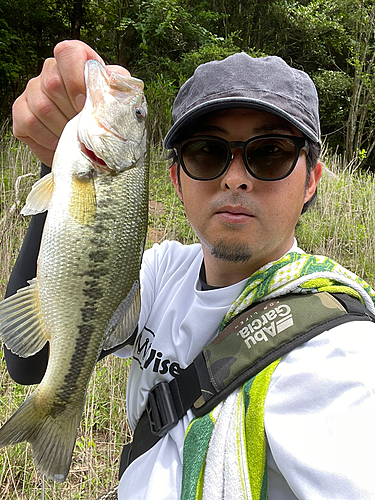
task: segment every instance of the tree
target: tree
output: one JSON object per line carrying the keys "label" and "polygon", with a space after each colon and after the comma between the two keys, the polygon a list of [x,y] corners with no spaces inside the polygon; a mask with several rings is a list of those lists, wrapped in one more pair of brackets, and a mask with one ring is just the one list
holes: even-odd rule
{"label": "tree", "polygon": [[361,0],[358,4],[360,14],[357,20],[355,34],[355,40],[351,49],[352,55],[349,61],[354,69],[352,95],[350,100],[349,113],[346,129],[345,151],[346,159],[349,162],[358,159],[365,164],[375,147],[375,137],[374,133],[375,117],[375,88],[374,84],[375,72],[374,68],[375,52],[375,3]]}
{"label": "tree", "polygon": [[1,112],[2,117],[9,115],[11,104],[24,88],[28,80],[40,72],[44,59],[52,55],[53,46],[60,40],[69,36],[69,24],[61,5],[50,0],[19,0],[15,2],[8,0],[0,0],[0,98],[2,103]]}
{"label": "tree", "polygon": [[73,9],[71,21],[71,38],[74,39],[80,39],[80,33],[82,24],[83,10],[83,0],[74,0],[73,3]]}

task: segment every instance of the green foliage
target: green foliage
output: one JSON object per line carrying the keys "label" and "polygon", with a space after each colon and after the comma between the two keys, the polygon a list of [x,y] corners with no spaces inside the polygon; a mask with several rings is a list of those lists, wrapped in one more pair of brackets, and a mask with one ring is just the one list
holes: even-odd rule
{"label": "green foliage", "polygon": [[[374,160],[375,138],[374,134],[375,112],[374,64],[375,58],[375,3],[362,0],[357,0],[358,13],[356,17],[355,31],[350,49],[350,55],[348,62],[353,71],[353,89],[350,101],[347,125],[345,153],[348,162],[356,161],[363,166],[369,165],[369,160]],[[364,150],[367,154],[361,154]]]}
{"label": "green foliage", "polygon": [[11,0],[0,0],[0,97],[2,104],[0,111],[0,117],[9,116],[11,103],[23,90],[28,80],[39,72],[44,59],[52,55],[53,46],[59,41],[69,36],[69,26],[63,3],[58,0],[54,1],[48,0],[19,0],[15,2]]}
{"label": "green foliage", "polygon": [[174,79],[167,78],[163,75],[158,73],[154,79],[149,82],[145,90],[148,106],[148,137],[151,144],[156,144],[161,143],[172,123],[172,119],[171,110],[173,102],[178,90]]}
{"label": "green foliage", "polygon": [[218,2],[214,0],[91,0],[72,2],[65,0],[0,0],[0,117],[9,116],[12,102],[23,90],[28,80],[39,72],[45,59],[53,55],[53,48],[57,42],[72,35],[76,3],[83,5],[81,38],[99,52],[107,63],[124,65],[136,76],[144,80],[150,105],[151,140],[153,144],[159,143],[171,123],[170,108],[178,88],[191,75],[198,64],[214,59],[221,59],[241,49],[254,56],[278,55],[294,67],[307,71],[313,78],[317,86],[321,105],[322,133],[331,147],[342,154],[346,153],[346,161],[356,161],[368,168],[375,164],[375,94],[373,86],[375,61],[374,4],[372,0],[232,0]]}
{"label": "green foliage", "polygon": [[136,20],[127,17],[123,18],[120,24],[120,29],[125,29],[132,25],[141,38],[140,50],[142,55],[147,59],[149,56],[151,46],[154,53],[159,52],[161,57],[165,56],[169,57],[173,54],[181,54],[194,45],[198,46],[201,41],[214,36],[200,23],[196,21],[199,16],[194,16],[182,3],[177,0],[144,0],[139,3],[139,12]]}
{"label": "green foliage", "polygon": [[169,168],[172,162],[165,158],[165,154],[161,147],[156,147],[151,150],[150,167],[150,180],[149,197],[150,201],[149,212],[149,223],[148,246],[150,246],[154,243],[159,243],[165,239],[176,240],[186,244],[198,241],[186,217],[184,208],[176,193],[169,176]]}
{"label": "green foliage", "polygon": [[228,54],[238,50],[238,46],[233,50],[234,46],[231,37],[223,38],[210,29],[221,19],[222,14],[206,11],[199,5],[192,5],[197,2],[184,2],[180,0],[141,0],[137,2],[139,9],[130,11],[130,16],[123,17],[120,23],[119,30],[125,34],[129,31],[133,33],[132,58],[130,65],[137,74],[147,82],[155,80],[155,75],[162,75],[169,80],[175,79],[179,84],[179,76],[194,71],[186,68],[186,57],[192,53],[197,54],[207,46],[205,60],[209,53],[213,59],[216,53]]}
{"label": "green foliage", "polygon": [[[203,45],[197,50],[193,50],[187,53],[183,54],[179,63],[176,67],[179,75],[179,84],[182,85],[194,72],[198,65],[214,60],[221,60],[241,50],[236,43],[236,37],[238,39],[237,33],[231,33],[224,39],[218,39],[213,42],[210,42]],[[258,51],[253,50],[251,54],[255,57],[259,57],[262,55],[266,55]]]}
{"label": "green foliage", "polygon": [[285,0],[274,2],[274,15],[279,27],[285,26],[273,47],[282,57],[290,57],[295,64],[300,64],[307,71],[315,70],[320,66],[327,67],[337,64],[337,60],[342,52],[345,45],[346,37],[345,27],[343,23],[343,11],[347,12],[352,10],[350,6],[353,3],[348,0],[314,0],[304,3]]}
{"label": "green foliage", "polygon": [[332,149],[335,149],[345,142],[346,123],[348,119],[348,113],[353,85],[353,78],[343,71],[322,69],[311,75],[318,91],[320,102],[320,113],[321,121],[324,127],[324,133],[328,135],[329,143]]}

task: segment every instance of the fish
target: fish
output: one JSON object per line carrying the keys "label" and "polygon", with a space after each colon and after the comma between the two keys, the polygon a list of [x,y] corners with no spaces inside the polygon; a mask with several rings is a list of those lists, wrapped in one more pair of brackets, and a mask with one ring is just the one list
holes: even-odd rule
{"label": "fish", "polygon": [[136,329],[140,311],[140,287],[139,276],[147,229],[148,195],[148,164],[146,154],[146,125],[147,107],[142,80],[114,73],[109,76],[103,66],[96,60],[88,60],[85,66],[86,101],[82,111],[65,125],[55,153],[51,173],[37,181],[28,195],[22,214],[31,215],[48,211],[42,237],[35,278],[15,294],[0,303],[0,340],[13,352],[24,358],[34,355],[49,341],[49,359],[44,377],[34,391],[0,429],[0,447],[26,441],[30,443],[35,468],[46,477],[57,482],[64,482],[69,472],[78,430],[84,407],[88,383],[100,354],[123,344]]}

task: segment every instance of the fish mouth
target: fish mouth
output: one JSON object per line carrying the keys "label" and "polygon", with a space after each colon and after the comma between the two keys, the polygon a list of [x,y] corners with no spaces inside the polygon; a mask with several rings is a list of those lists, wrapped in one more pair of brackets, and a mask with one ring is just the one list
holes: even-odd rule
{"label": "fish mouth", "polygon": [[94,168],[99,168],[99,170],[103,170],[108,171],[112,170],[108,166],[104,160],[97,156],[94,151],[88,148],[84,143],[80,141],[80,147],[81,151],[90,161],[93,164]]}

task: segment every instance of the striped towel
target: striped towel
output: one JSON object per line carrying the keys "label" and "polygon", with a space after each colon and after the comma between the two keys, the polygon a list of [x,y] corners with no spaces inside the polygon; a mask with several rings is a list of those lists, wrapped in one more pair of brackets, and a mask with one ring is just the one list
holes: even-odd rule
{"label": "striped towel", "polygon": [[[270,365],[234,392],[210,412],[202,417],[193,419],[186,432],[183,455],[183,470],[181,500],[267,500],[267,479],[266,442],[264,426],[264,404],[271,377],[280,359]],[[222,322],[221,329],[235,316],[251,304],[291,293],[315,293],[323,291],[334,293],[346,293],[359,299],[371,311],[375,314],[375,293],[366,282],[334,261],[326,257],[291,252],[279,260],[262,267],[248,280],[243,291],[231,307]]]}

